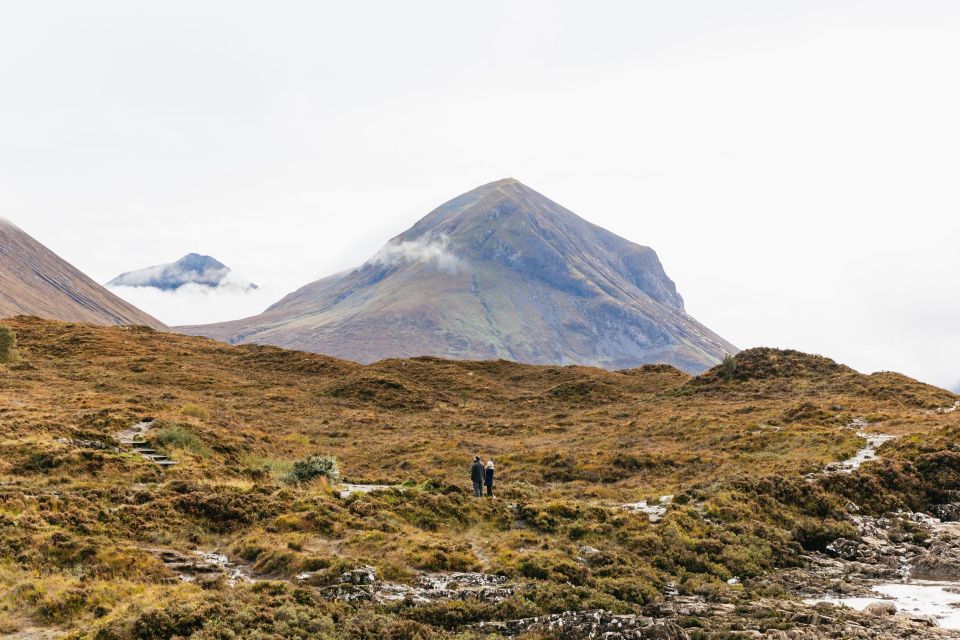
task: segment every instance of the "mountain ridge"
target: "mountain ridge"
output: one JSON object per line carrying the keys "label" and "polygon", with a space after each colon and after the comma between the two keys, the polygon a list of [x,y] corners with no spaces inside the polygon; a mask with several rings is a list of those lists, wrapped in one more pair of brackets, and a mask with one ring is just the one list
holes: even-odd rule
{"label": "mountain ridge", "polygon": [[158,329],[167,328],[163,323],[114,295],[5,218],[0,218],[0,307],[0,317],[27,315],[57,320],[105,325],[143,325]]}
{"label": "mountain ridge", "polygon": [[514,179],[505,179],[480,186],[437,207],[355,269],[315,281],[285,296],[261,315],[226,323],[181,328],[183,332],[233,342],[252,342],[320,352],[359,362],[426,355],[458,359],[506,359],[535,364],[583,364],[620,370],[654,362],[672,363],[689,372],[700,372],[738,349],[686,314],[683,301],[652,248],[632,243],[586,220]]}

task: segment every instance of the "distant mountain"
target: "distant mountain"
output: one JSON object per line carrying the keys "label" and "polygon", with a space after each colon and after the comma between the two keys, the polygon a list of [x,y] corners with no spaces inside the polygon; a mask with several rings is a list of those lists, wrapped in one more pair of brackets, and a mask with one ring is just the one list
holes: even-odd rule
{"label": "distant mountain", "polygon": [[166,328],[162,323],[112,294],[7,220],[0,218],[0,317],[31,315],[49,319],[105,325],[144,325],[159,329]]}
{"label": "distant mountain", "polygon": [[238,278],[226,265],[209,256],[191,253],[174,262],[145,268],[121,274],[106,284],[110,287],[128,286],[133,287],[149,287],[171,292],[187,284],[193,284],[208,288],[228,287],[245,290],[257,289],[256,285]]}
{"label": "distant mountain", "polygon": [[534,364],[579,364],[628,369],[647,363],[668,363],[690,372],[701,372],[738,349],[685,313],[682,299],[652,249],[628,241],[586,221],[514,179],[506,179],[476,188],[440,206],[390,242],[360,268],[322,279],[293,292],[260,315],[234,322],[181,328],[186,333],[208,336],[227,341],[261,343],[323,353],[366,363],[386,358],[428,355],[459,359],[505,359]]}

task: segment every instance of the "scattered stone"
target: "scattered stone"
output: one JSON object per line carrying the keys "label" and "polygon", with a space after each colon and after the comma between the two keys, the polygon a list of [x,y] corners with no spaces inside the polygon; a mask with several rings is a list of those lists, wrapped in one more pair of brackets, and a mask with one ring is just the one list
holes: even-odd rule
{"label": "scattered stone", "polygon": [[97,440],[69,439],[60,437],[56,439],[57,442],[63,444],[80,448],[87,448],[117,452],[120,452],[119,448],[105,443],[101,441]]}
{"label": "scattered stone", "polygon": [[[414,604],[423,604],[436,601],[473,600],[495,603],[514,595],[515,587],[507,585],[507,577],[497,575],[466,572],[432,573],[419,574],[413,585],[378,581],[374,567],[363,566],[344,573],[341,577],[342,584],[323,588],[322,593],[327,599],[351,602],[358,601],[370,601],[382,604],[394,602],[408,602]],[[315,573],[306,572],[295,577],[298,583],[310,585],[315,578]]]}
{"label": "scattered stone", "polygon": [[232,562],[225,555],[214,552],[197,550],[187,554],[171,549],[146,549],[151,553],[157,556],[165,566],[176,574],[179,580],[186,582],[193,582],[204,584],[215,582],[222,579],[230,586],[235,586],[239,583],[253,581],[246,567]]}
{"label": "scattered stone", "polygon": [[680,627],[671,621],[654,621],[648,618],[631,615],[616,615],[604,610],[592,610],[588,611],[574,611],[504,622],[480,623],[477,627],[480,631],[493,632],[512,637],[527,634],[541,634],[559,640],[581,640],[585,638],[602,638],[606,640],[689,640],[689,635]]}

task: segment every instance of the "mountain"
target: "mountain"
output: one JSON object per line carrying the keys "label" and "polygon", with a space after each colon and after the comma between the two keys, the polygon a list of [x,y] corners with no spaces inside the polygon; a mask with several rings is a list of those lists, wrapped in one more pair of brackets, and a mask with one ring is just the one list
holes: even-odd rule
{"label": "mountain", "polygon": [[685,313],[682,299],[652,249],[628,241],[590,223],[512,178],[481,186],[442,205],[391,241],[361,267],[316,281],[288,295],[259,316],[225,323],[181,328],[183,332],[227,341],[267,344],[317,352],[366,363],[392,357],[430,355],[456,359],[505,359],[534,364],[582,364],[614,369],[635,367],[645,363],[669,363],[689,372],[701,372],[738,349]]}
{"label": "mountain", "polygon": [[175,262],[153,266],[121,274],[106,284],[110,287],[150,287],[166,291],[176,290],[185,285],[192,284],[210,288],[229,287],[245,290],[257,289],[257,285],[238,279],[226,265],[209,256],[190,253]]}
{"label": "mountain", "polygon": [[0,218],[0,317],[30,315],[59,320],[104,325],[144,325],[159,329],[166,328],[161,322],[122,300],[111,293],[7,220]]}

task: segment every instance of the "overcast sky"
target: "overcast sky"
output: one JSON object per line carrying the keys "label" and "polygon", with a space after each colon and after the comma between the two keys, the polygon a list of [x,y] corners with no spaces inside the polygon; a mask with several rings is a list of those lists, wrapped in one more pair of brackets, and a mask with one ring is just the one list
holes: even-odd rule
{"label": "overcast sky", "polygon": [[256,295],[226,300],[153,295],[132,300],[169,323],[209,321],[251,314],[312,279],[357,265],[435,206],[479,184],[512,175],[589,220],[656,250],[694,316],[740,347],[768,345],[822,353],[866,372],[891,368],[948,387],[960,381],[960,82],[960,3],[952,1],[560,2],[171,2],[6,2],[0,27],[0,212],[100,282],[132,269],[175,260],[189,251],[211,254],[262,287]]}

